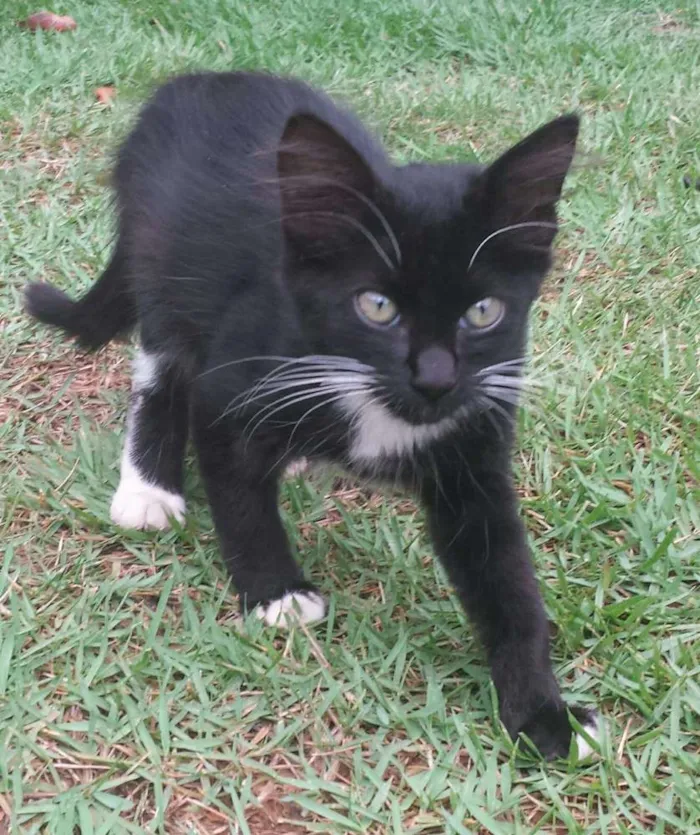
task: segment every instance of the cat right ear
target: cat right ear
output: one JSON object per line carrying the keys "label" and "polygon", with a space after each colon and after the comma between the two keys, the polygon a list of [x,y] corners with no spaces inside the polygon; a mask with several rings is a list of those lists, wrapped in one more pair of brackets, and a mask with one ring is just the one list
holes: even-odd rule
{"label": "cat right ear", "polygon": [[579,126],[578,115],[570,114],[556,119],[540,128],[503,154],[486,170],[484,184],[484,217],[491,232],[509,229],[508,233],[498,237],[501,246],[532,251],[548,252],[557,231],[556,205],[560,197],[564,181],[574,157]]}
{"label": "cat right ear", "polygon": [[288,240],[299,253],[306,257],[320,257],[343,251],[361,234],[360,230],[375,188],[373,173],[358,152],[330,126],[312,115],[294,115],[286,125],[279,147],[277,164],[282,210],[282,224]]}

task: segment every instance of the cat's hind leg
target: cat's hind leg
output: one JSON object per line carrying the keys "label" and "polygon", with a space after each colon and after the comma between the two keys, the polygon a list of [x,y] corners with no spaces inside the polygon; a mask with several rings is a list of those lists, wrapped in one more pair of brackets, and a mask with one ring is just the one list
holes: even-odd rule
{"label": "cat's hind leg", "polygon": [[173,518],[180,522],[184,517],[185,505],[183,494],[183,462],[188,433],[188,400],[186,383],[178,370],[161,355],[141,349],[134,362],[131,399],[127,420],[126,435],[122,454],[120,481],[111,505],[111,518],[114,523],[125,528],[150,529],[166,529]]}

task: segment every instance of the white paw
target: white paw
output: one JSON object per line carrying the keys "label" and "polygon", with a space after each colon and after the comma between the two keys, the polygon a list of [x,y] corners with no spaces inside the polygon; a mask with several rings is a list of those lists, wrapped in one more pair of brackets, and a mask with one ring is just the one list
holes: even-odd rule
{"label": "white paw", "polygon": [[[602,720],[596,713],[590,720],[582,725],[583,728],[589,736],[597,742],[601,741],[602,735]],[[596,751],[582,734],[577,734],[576,739],[578,754],[578,759],[585,759]]]}
{"label": "white paw", "polygon": [[306,591],[299,591],[286,594],[281,598],[259,606],[255,610],[256,616],[270,626],[275,625],[283,627],[289,627],[295,623],[310,623],[321,620],[325,615],[325,601],[318,593]]}
{"label": "white paw", "polygon": [[300,459],[290,462],[286,468],[283,477],[289,479],[294,478],[306,472],[309,468],[309,461],[305,458],[300,458]]}
{"label": "white paw", "polygon": [[127,482],[120,485],[113,497],[110,516],[113,522],[123,528],[140,529],[168,529],[172,518],[180,522],[184,519],[185,503],[182,496],[143,482]]}

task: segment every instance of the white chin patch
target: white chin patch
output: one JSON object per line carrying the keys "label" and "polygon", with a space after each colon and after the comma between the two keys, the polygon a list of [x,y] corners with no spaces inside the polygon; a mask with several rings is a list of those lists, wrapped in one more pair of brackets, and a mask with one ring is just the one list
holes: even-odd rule
{"label": "white chin patch", "polygon": [[350,459],[356,463],[367,463],[390,457],[412,456],[418,450],[448,435],[459,427],[459,423],[466,413],[464,409],[458,411],[452,416],[431,424],[413,425],[394,415],[381,402],[376,402],[365,392],[354,392],[344,396],[340,403],[340,407],[353,421],[353,438],[349,452]]}
{"label": "white chin patch", "polygon": [[323,598],[315,592],[299,591],[286,594],[281,598],[255,608],[256,616],[270,626],[290,627],[296,623],[310,623],[321,620],[325,615],[325,603]]}
{"label": "white chin patch", "polygon": [[[587,722],[582,726],[588,735],[597,742],[601,741],[602,733],[602,719],[596,714]],[[578,753],[578,759],[585,759],[595,752],[595,750],[583,735],[577,733],[576,738]]]}

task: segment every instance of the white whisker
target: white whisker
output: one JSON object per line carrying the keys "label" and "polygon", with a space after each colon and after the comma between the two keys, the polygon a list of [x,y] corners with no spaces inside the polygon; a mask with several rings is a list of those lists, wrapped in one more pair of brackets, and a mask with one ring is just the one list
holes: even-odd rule
{"label": "white whisker", "polygon": [[493,409],[506,418],[509,423],[513,423],[513,416],[494,400],[490,396],[482,395],[482,400],[487,404],[488,408],[485,414],[490,417],[488,409]]}
{"label": "white whisker", "polygon": [[372,245],[377,253],[393,273],[395,266],[376,238],[362,223],[351,216],[331,211],[313,210],[314,211],[296,212],[288,217],[334,217],[344,221],[361,232]]}
{"label": "white whisker", "polygon": [[335,383],[340,384],[361,382],[370,379],[369,375],[355,371],[341,371],[337,369],[324,373],[321,366],[320,371],[300,370],[272,376],[268,375],[259,382],[235,397],[226,405],[225,414],[235,410],[240,411],[250,403],[261,398],[275,394],[286,389],[307,385]]}
{"label": "white whisker", "polygon": [[294,357],[275,355],[259,355],[228,361],[200,373],[195,380],[227,367],[249,362],[266,361],[282,363],[284,367],[296,364],[306,364],[311,365],[318,364],[339,365],[352,366],[357,370],[373,370],[369,367],[351,358],[328,355],[311,355],[300,357]]}
{"label": "white whisker", "polygon": [[528,383],[527,378],[516,376],[497,374],[490,374],[483,379],[482,383],[485,385],[502,385],[508,387],[517,388],[526,386]]}
{"label": "white whisker", "polygon": [[347,192],[352,194],[367,206],[380,221],[393,247],[397,260],[397,265],[401,265],[402,261],[402,254],[395,234],[387,219],[375,202],[359,191],[344,183],[328,178],[320,177],[316,175],[295,175],[292,177],[288,177],[287,180],[311,179],[315,182],[320,183],[328,183]]}
{"label": "white whisker", "polygon": [[331,385],[324,387],[320,387],[311,392],[296,392],[292,395],[288,395],[267,405],[253,415],[244,428],[242,435],[246,435],[248,427],[255,419],[259,417],[248,436],[249,441],[259,426],[268,421],[275,414],[306,400],[324,395],[337,393],[341,395],[366,390],[366,385],[345,386]]}
{"label": "white whisker", "polygon": [[474,252],[467,268],[467,272],[470,270],[480,252],[488,242],[497,236],[506,232],[528,227],[537,227],[548,228],[558,230],[558,225],[554,223],[542,221],[532,221],[528,222],[524,222],[503,227],[493,232],[483,239]]}
{"label": "white whisker", "polygon": [[540,379],[516,377],[497,375],[489,375],[480,381],[483,386],[490,386],[519,391],[524,391],[543,388],[546,383]]}
{"label": "white whisker", "polygon": [[522,366],[527,362],[527,358],[517,358],[493,364],[480,369],[477,373],[478,376],[482,376],[490,373],[507,372],[518,373],[522,370]]}
{"label": "white whisker", "polygon": [[498,399],[516,406],[520,404],[520,399],[519,394],[515,390],[496,387],[485,386],[481,389],[492,398]]}

